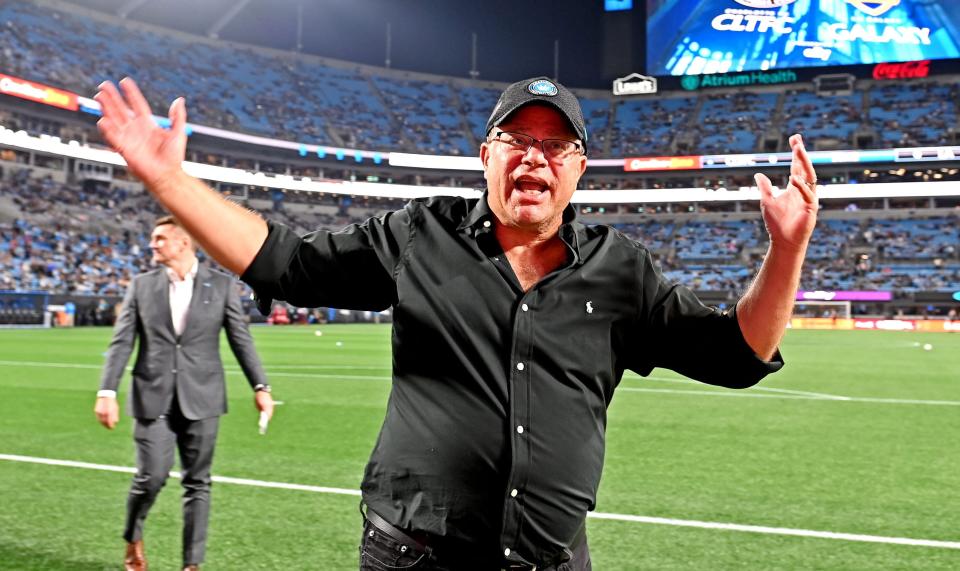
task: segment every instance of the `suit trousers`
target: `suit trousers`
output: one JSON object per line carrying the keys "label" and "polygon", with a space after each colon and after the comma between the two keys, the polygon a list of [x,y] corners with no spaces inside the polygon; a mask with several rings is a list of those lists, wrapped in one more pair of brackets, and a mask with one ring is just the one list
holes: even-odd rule
{"label": "suit trousers", "polygon": [[183,503],[183,562],[185,566],[204,562],[210,504],[211,468],[220,417],[197,420],[186,419],[181,413],[174,397],[171,412],[152,420],[137,419],[134,431],[137,455],[137,471],[133,479],[127,501],[126,520],[123,538],[129,542],[142,540],[145,519],[158,494],[164,485],[174,462],[174,448],[178,449],[182,471]]}

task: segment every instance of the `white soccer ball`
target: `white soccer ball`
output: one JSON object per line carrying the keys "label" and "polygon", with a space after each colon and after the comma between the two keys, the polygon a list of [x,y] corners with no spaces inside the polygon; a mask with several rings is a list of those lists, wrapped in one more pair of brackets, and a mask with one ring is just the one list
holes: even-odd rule
{"label": "white soccer ball", "polygon": [[923,349],[926,351],[931,351],[933,348],[932,344],[931,344],[928,343],[923,345]]}
{"label": "white soccer ball", "polygon": [[337,341],[335,345],[338,347],[342,347],[343,346],[343,342],[339,341]]}
{"label": "white soccer ball", "polygon": [[323,335],[322,331],[317,330],[314,334],[316,335],[314,336],[318,336],[318,337]]}

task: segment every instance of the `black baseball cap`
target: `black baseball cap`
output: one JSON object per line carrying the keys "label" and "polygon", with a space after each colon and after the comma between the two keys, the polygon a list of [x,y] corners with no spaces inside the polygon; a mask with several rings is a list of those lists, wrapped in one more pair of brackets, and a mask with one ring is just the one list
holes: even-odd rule
{"label": "black baseball cap", "polygon": [[524,105],[531,103],[542,103],[552,105],[565,116],[586,147],[587,133],[580,105],[575,95],[562,85],[546,77],[537,77],[516,82],[505,89],[501,95],[486,125],[486,133],[489,134],[490,130],[501,123],[512,113]]}

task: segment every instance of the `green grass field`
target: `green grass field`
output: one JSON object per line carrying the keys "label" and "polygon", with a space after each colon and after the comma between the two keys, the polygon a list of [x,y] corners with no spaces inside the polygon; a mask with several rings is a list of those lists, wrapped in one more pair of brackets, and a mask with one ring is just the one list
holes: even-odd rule
{"label": "green grass field", "polygon": [[[881,537],[878,542],[592,518],[588,522],[594,569],[924,569],[960,569],[960,336],[944,334],[790,331],[782,349],[788,366],[753,390],[728,391],[688,382],[668,371],[655,371],[649,379],[627,374],[610,409],[607,458],[596,510],[603,513]],[[223,418],[214,469],[216,475],[276,482],[356,489],[378,430],[389,390],[390,334],[388,326],[255,327],[254,337],[281,405],[266,437],[258,435],[251,394],[224,342],[232,412]],[[126,416],[112,433],[97,425],[91,410],[110,329],[0,330],[0,390],[4,396],[0,425],[0,454],[132,467],[131,420]],[[22,570],[119,570],[124,546],[120,537],[129,473],[0,460],[0,568]],[[360,522],[357,496],[215,483],[207,570],[356,569]],[[152,570],[178,569],[180,542],[179,482],[171,478],[148,519],[146,539]],[[905,538],[940,542],[930,546],[898,544],[881,538]]]}

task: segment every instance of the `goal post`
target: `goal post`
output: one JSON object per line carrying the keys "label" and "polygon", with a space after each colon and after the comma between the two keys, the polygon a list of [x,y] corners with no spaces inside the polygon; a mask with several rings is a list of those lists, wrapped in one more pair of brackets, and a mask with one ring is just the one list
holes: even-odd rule
{"label": "goal post", "polygon": [[822,317],[851,318],[851,301],[845,301],[805,300],[799,300],[795,302],[793,317]]}

